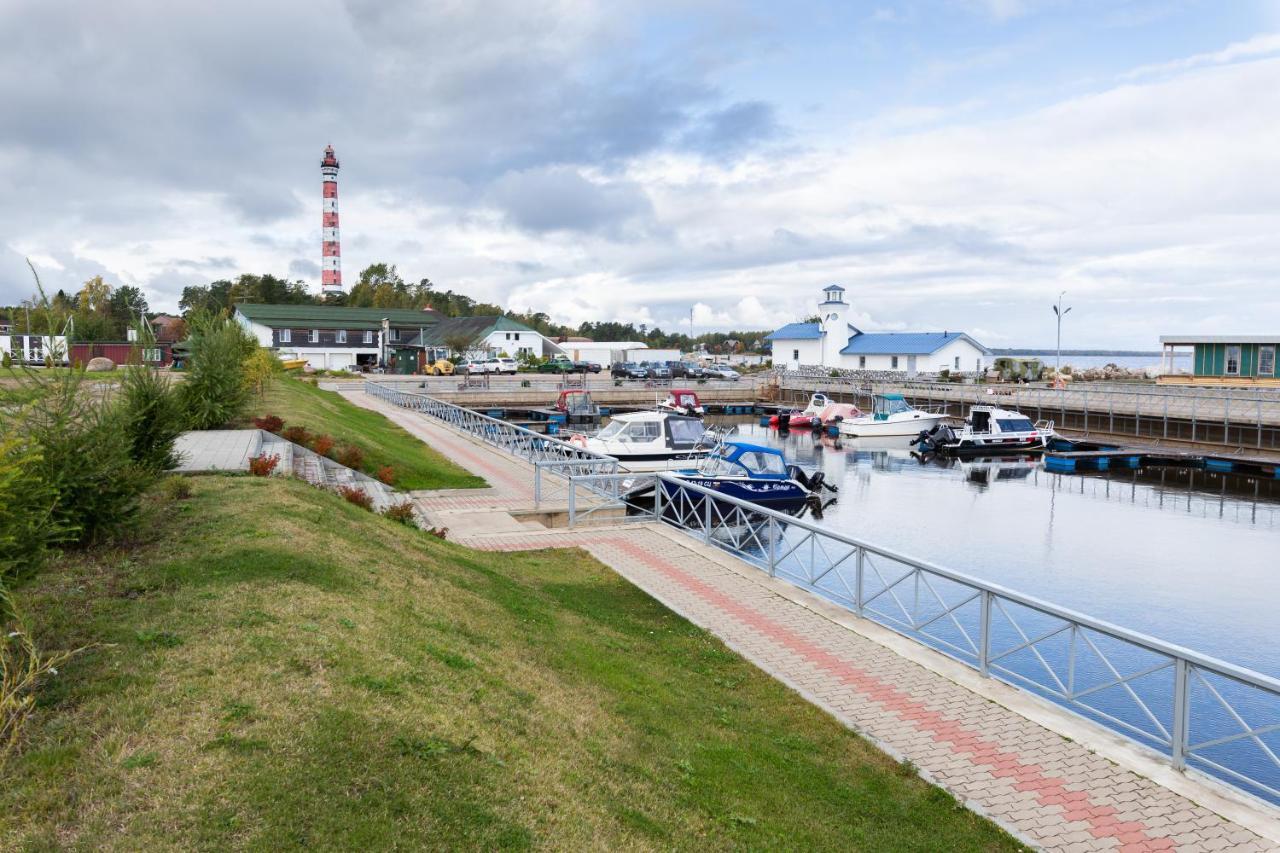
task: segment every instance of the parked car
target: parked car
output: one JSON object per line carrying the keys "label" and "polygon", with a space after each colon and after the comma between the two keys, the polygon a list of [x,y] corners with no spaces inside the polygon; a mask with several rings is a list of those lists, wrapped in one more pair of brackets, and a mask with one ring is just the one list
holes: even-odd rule
{"label": "parked car", "polygon": [[573,361],[575,372],[588,372],[597,374],[602,371],[602,366],[597,363],[586,361]]}
{"label": "parked car", "polygon": [[641,366],[647,370],[650,378],[657,379],[672,379],[672,371],[665,363],[657,362],[642,362]]}
{"label": "parked car", "polygon": [[674,361],[665,362],[670,371],[672,378],[686,378],[697,379],[704,378],[705,372],[702,367],[692,362]]}
{"label": "parked car", "polygon": [[556,356],[544,363],[539,364],[535,370],[540,373],[569,373],[575,370],[574,362],[563,356]]}
{"label": "parked car", "polygon": [[647,379],[649,376],[649,371],[641,365],[633,362],[620,362],[612,365],[610,373],[614,378],[631,379]]}
{"label": "parked car", "polygon": [[705,369],[706,378],[712,378],[724,380],[735,381],[739,380],[742,376],[737,371],[726,365],[712,365]]}
{"label": "parked car", "polygon": [[481,374],[489,372],[486,361],[478,360],[465,360],[456,365],[455,372],[462,374],[470,375]]}
{"label": "parked car", "polygon": [[518,370],[518,364],[515,359],[508,357],[498,357],[485,360],[484,364],[485,368],[485,372],[500,374],[515,374]]}
{"label": "parked car", "polygon": [[424,374],[443,376],[453,375],[455,371],[455,365],[447,359],[439,359],[434,362],[426,363],[424,370]]}

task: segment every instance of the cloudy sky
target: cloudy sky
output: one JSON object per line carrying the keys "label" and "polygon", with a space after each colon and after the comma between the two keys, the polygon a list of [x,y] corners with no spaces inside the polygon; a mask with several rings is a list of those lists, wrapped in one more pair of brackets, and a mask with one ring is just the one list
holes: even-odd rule
{"label": "cloudy sky", "polygon": [[32,292],[23,256],[33,260],[49,287],[74,289],[91,274],[144,288],[154,307],[174,308],[183,286],[254,271],[319,281],[321,149],[331,142],[339,154],[344,271],[349,283],[368,262],[393,261],[405,275],[568,322],[614,318],[687,329],[691,308],[697,328],[770,328],[807,315],[822,285],[842,283],[864,328],[965,329],[992,347],[1053,343],[1051,303],[1064,288],[1071,313],[1064,345],[1153,348],[1161,332],[1277,332],[1280,314],[1280,0],[930,0],[761,3],[555,0],[270,0],[175,3],[170,0],[0,0],[0,305]]}

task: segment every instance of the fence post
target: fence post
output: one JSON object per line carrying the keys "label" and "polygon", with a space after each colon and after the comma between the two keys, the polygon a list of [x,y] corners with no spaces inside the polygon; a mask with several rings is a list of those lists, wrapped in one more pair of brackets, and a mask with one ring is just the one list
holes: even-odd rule
{"label": "fence post", "polygon": [[568,511],[568,524],[570,528],[574,527],[576,519],[576,485],[571,474],[569,478]]}
{"label": "fence post", "polygon": [[1231,398],[1228,394],[1224,399],[1223,427],[1224,431],[1223,436],[1223,444],[1230,444],[1229,428],[1230,412],[1230,404]]}
{"label": "fence post", "polygon": [[776,566],[775,541],[777,524],[776,520],[770,515],[768,526],[768,541],[767,545],[768,553],[768,568],[770,577],[776,577]]}
{"label": "fence post", "polygon": [[1257,401],[1257,447],[1262,448],[1262,436],[1263,432],[1262,423],[1262,401],[1260,397]]}
{"label": "fence post", "polygon": [[539,508],[541,501],[542,471],[542,467],[540,463],[534,462],[534,496],[535,508]]}
{"label": "fence post", "polygon": [[704,538],[706,542],[710,543],[712,508],[713,500],[710,496],[703,494],[705,512],[704,513]]}
{"label": "fence post", "polygon": [[991,605],[992,593],[986,589],[980,591],[980,630],[978,654],[978,665],[981,676],[989,677],[989,658],[991,643]]}
{"label": "fence post", "polygon": [[[663,481],[660,476],[655,475],[654,490],[654,520],[661,521],[662,517]],[[616,477],[616,470],[613,472]]]}
{"label": "fence post", "polygon": [[1175,678],[1173,702],[1173,715],[1171,737],[1171,761],[1174,769],[1181,771],[1186,768],[1186,748],[1188,743],[1190,706],[1189,664],[1184,658],[1175,658]]}
{"label": "fence post", "polygon": [[865,548],[859,546],[857,550],[856,560],[855,564],[856,568],[855,581],[855,608],[858,615],[862,616],[864,611],[865,591],[864,585],[865,571]]}
{"label": "fence post", "polygon": [[1198,397],[1193,393],[1191,397],[1191,441],[1196,442],[1197,422],[1196,413]]}

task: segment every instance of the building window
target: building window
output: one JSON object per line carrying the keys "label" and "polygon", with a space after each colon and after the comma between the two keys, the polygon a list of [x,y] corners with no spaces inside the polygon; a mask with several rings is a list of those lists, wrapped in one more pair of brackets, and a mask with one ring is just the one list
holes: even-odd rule
{"label": "building window", "polygon": [[399,341],[399,330],[394,328],[389,330],[389,340],[394,341]]}
{"label": "building window", "polygon": [[347,334],[346,330],[338,330],[336,333],[336,342],[344,345],[347,341]]}
{"label": "building window", "polygon": [[793,352],[793,360],[798,362],[800,357],[799,350],[795,349]]}
{"label": "building window", "polygon": [[960,356],[955,356],[954,359],[954,369],[959,371],[960,367]]}
{"label": "building window", "polygon": [[291,329],[281,329],[279,332],[279,341],[282,343],[291,343]]}
{"label": "building window", "polygon": [[314,329],[310,331],[310,343],[319,343],[320,338],[320,334],[319,330]]}
{"label": "building window", "polygon": [[896,370],[899,368],[899,357],[895,355],[896,356],[891,356],[891,369]]}
{"label": "building window", "polygon": [[1237,345],[1228,345],[1226,348],[1226,364],[1225,373],[1228,375],[1237,375],[1240,373],[1241,353],[1241,346]]}
{"label": "building window", "polygon": [[1258,374],[1262,376],[1272,376],[1275,372],[1275,351],[1276,349],[1274,345],[1266,345],[1259,348]]}
{"label": "building window", "polygon": [[147,348],[143,350],[143,360],[146,362],[150,362],[154,363],[162,360],[161,350],[157,348]]}
{"label": "building window", "polygon": [[370,329],[363,332],[363,344],[373,344],[373,333]]}
{"label": "building window", "polygon": [[859,356],[859,369],[866,369],[866,355],[862,356]]}

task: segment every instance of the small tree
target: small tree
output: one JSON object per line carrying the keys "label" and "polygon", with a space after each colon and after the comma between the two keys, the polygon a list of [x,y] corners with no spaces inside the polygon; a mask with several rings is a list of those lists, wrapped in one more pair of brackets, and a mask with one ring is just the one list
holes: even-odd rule
{"label": "small tree", "polygon": [[241,415],[247,403],[250,390],[245,364],[257,348],[257,343],[247,336],[239,324],[221,313],[216,315],[202,314],[191,317],[191,354],[187,370],[188,378],[179,386],[182,405],[190,429],[209,429],[224,426]]}

